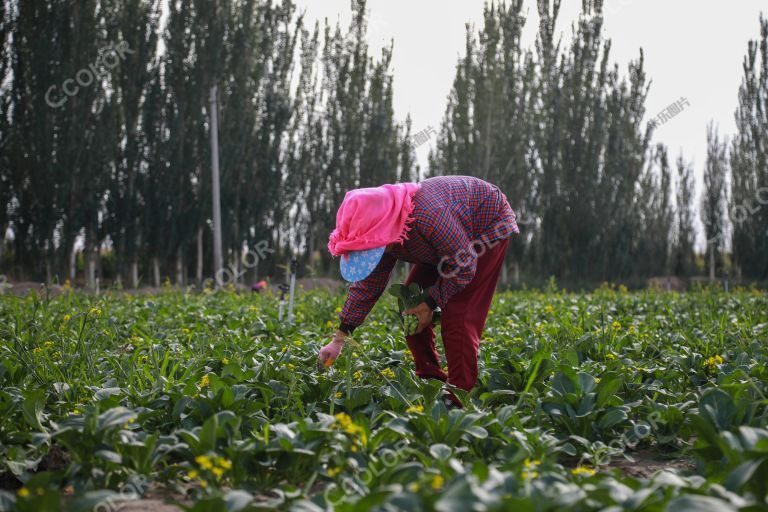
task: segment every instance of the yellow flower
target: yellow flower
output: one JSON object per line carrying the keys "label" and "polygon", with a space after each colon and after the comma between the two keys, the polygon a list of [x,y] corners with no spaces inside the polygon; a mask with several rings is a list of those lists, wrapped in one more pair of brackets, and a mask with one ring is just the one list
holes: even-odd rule
{"label": "yellow flower", "polygon": [[229,363],[229,359],[227,357],[223,357],[221,361],[223,363],[221,364],[227,365]]}
{"label": "yellow flower", "polygon": [[615,360],[616,358],[616,357],[613,353],[610,353],[606,354],[606,359],[611,360]]}
{"label": "yellow flower", "polygon": [[415,493],[419,491],[420,490],[420,486],[417,482],[413,482],[408,485],[408,490]]}
{"label": "yellow flower", "polygon": [[613,322],[611,325],[612,330],[617,331],[621,330],[622,329],[622,325],[621,323],[617,321],[613,321]]}
{"label": "yellow flower", "polygon": [[335,309],[335,313],[341,313],[342,309],[340,306]]}
{"label": "yellow flower", "polygon": [[703,364],[707,372],[712,373],[717,373],[718,369],[718,365],[724,364],[724,359],[719,355],[714,355],[716,356],[709,357]]}
{"label": "yellow flower", "polygon": [[552,313],[554,310],[553,306],[551,304],[547,304],[547,305],[545,308],[545,312],[548,313]]}
{"label": "yellow flower", "polygon": [[432,479],[431,484],[430,484],[432,489],[435,490],[442,488],[444,481],[443,477],[440,475],[435,475]]}
{"label": "yellow flower", "polygon": [[343,393],[339,391],[335,393],[335,397],[338,399],[339,399],[343,397]]}
{"label": "yellow flower", "polygon": [[65,314],[63,318],[64,323],[65,322],[69,322],[71,318],[71,315],[67,314]]}
{"label": "yellow flower", "polygon": [[327,472],[328,476],[332,478],[336,477],[342,470],[342,468],[340,467],[336,467],[334,468],[328,468]]}
{"label": "yellow flower", "polygon": [[390,379],[394,378],[395,376],[394,372],[389,368],[385,368],[380,372],[382,376],[383,376]]}
{"label": "yellow flower", "polygon": [[225,470],[229,470],[232,468],[232,464],[230,460],[223,458],[217,458],[217,463],[221,468]]}
{"label": "yellow flower", "polygon": [[22,498],[28,497],[30,495],[30,491],[25,487],[21,487],[17,492],[17,495]]}
{"label": "yellow flower", "polygon": [[529,468],[540,465],[541,461],[537,459],[533,460],[526,458],[524,461],[524,466],[525,468]]}
{"label": "yellow flower", "polygon": [[406,413],[422,413],[424,409],[425,408],[421,405],[414,405],[409,407],[406,411]]}
{"label": "yellow flower", "polygon": [[354,380],[359,381],[362,377],[362,372],[358,370],[353,375]]}
{"label": "yellow flower", "polygon": [[329,319],[326,323],[326,328],[332,328],[333,324]]}
{"label": "yellow flower", "polygon": [[202,388],[209,386],[210,382],[209,376],[208,375],[204,375],[201,379],[200,386]]}
{"label": "yellow flower", "polygon": [[591,476],[595,474],[597,470],[581,466],[579,466],[571,470],[571,474],[575,476]]}
{"label": "yellow flower", "polygon": [[95,316],[100,316],[102,312],[101,309],[93,307],[89,310],[89,314]]}
{"label": "yellow flower", "polygon": [[601,382],[601,378],[597,377],[594,379],[596,384],[599,384]]}
{"label": "yellow flower", "polygon": [[223,475],[224,471],[224,470],[218,467],[215,467],[211,469],[212,473],[217,477],[221,477]]}
{"label": "yellow flower", "polygon": [[620,286],[619,284],[619,293],[623,295],[627,294],[628,293],[628,289],[625,285],[621,284]]}
{"label": "yellow flower", "polygon": [[38,353],[42,352],[42,349],[40,347],[36,347],[33,349],[33,353],[38,354]]}
{"label": "yellow flower", "polygon": [[287,363],[287,368],[292,371],[296,368],[294,364],[290,363]]}
{"label": "yellow flower", "polygon": [[522,474],[524,479],[534,479],[538,477],[539,473],[536,471],[524,471]]}
{"label": "yellow flower", "polygon": [[339,413],[334,416],[334,419],[335,417],[337,423],[338,423],[344,428],[353,423],[351,418],[348,414],[344,413]]}
{"label": "yellow flower", "polygon": [[189,472],[188,470],[187,477],[190,479],[194,479],[198,478],[199,474],[198,471],[194,470],[190,470]]}
{"label": "yellow flower", "polygon": [[628,334],[635,334],[637,333],[637,329],[636,329],[635,325],[630,325],[630,327],[628,329]]}
{"label": "yellow flower", "polygon": [[295,346],[299,347],[303,346],[303,342],[300,340],[295,340],[294,343]]}
{"label": "yellow flower", "polygon": [[200,455],[195,458],[195,462],[201,467],[204,469],[209,470],[213,468],[213,464],[209,456],[205,455]]}

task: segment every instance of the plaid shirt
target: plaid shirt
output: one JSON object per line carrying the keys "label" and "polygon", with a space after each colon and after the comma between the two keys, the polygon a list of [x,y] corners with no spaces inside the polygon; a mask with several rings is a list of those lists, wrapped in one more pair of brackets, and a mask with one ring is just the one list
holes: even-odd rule
{"label": "plaid shirt", "polygon": [[444,307],[450,298],[471,282],[475,274],[478,256],[476,251],[483,244],[488,244],[508,238],[512,233],[519,233],[515,215],[503,193],[495,186],[477,178],[464,176],[442,176],[424,180],[414,198],[414,208],[409,226],[408,239],[402,244],[395,245],[391,252],[385,253],[378,265],[366,279],[350,284],[348,297],[339,316],[342,330],[349,332],[361,324],[385,289],[397,260],[434,265],[438,270],[440,276],[435,284],[427,291],[437,306]]}

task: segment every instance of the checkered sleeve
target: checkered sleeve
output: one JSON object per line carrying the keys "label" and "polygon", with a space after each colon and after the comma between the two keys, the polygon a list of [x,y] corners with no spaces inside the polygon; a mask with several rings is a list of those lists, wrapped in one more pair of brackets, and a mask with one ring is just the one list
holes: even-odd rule
{"label": "checkered sleeve", "polygon": [[386,252],[377,266],[366,279],[350,284],[349,293],[339,317],[341,331],[351,332],[363,322],[385,289],[388,283],[397,259]]}
{"label": "checkered sleeve", "polygon": [[460,291],[474,279],[477,266],[477,254],[465,229],[451,211],[443,210],[440,214],[432,216],[423,216],[420,220],[420,229],[426,240],[435,250],[440,258],[437,268],[439,277],[434,286],[429,289],[429,294],[440,308],[444,308],[450,298]]}

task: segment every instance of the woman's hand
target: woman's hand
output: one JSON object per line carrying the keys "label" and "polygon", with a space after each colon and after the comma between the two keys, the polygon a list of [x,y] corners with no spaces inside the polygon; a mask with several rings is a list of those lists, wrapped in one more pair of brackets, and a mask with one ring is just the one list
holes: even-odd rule
{"label": "woman's hand", "polygon": [[339,356],[345,343],[345,338],[347,334],[339,330],[337,330],[331,342],[323,347],[319,352],[318,361],[318,367],[321,369],[330,367]]}
{"label": "woman's hand", "polygon": [[416,315],[419,321],[419,324],[414,334],[419,334],[426,328],[432,324],[433,316],[433,310],[424,301],[417,306],[409,310],[403,311],[402,315],[411,314]]}

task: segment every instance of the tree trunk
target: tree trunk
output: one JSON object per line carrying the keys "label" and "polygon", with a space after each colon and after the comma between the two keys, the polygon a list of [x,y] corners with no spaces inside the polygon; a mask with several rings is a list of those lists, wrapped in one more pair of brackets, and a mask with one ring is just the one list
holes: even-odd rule
{"label": "tree trunk", "polygon": [[132,289],[138,289],[139,283],[138,262],[134,259],[131,263],[131,285]]}
{"label": "tree trunk", "polygon": [[183,252],[181,247],[177,248],[176,267],[176,284],[182,288],[186,286],[185,279],[185,273],[183,257]]}
{"label": "tree trunk", "polygon": [[96,272],[95,251],[90,247],[91,243],[87,242],[84,254],[85,258],[85,268],[86,288],[90,291],[96,291]]}
{"label": "tree trunk", "polygon": [[153,283],[155,288],[160,288],[160,266],[159,261],[157,256],[154,256],[152,259]]}
{"label": "tree trunk", "polygon": [[46,251],[45,262],[45,271],[46,277],[45,281],[47,286],[51,286],[53,280],[52,263],[51,259],[52,257],[51,251]]}
{"label": "tree trunk", "polygon": [[204,256],[203,237],[203,228],[199,227],[197,235],[197,252],[196,265],[197,263],[196,272],[196,280],[197,286],[202,289],[203,283],[203,276],[204,264],[203,260]]}
{"label": "tree trunk", "polygon": [[77,265],[77,253],[74,242],[69,252],[68,257],[68,274],[71,286],[75,286],[76,275]]}
{"label": "tree trunk", "polygon": [[7,226],[3,225],[1,226],[0,227],[0,267],[4,266],[3,265],[4,252],[6,236]]}
{"label": "tree trunk", "polygon": [[710,243],[709,258],[709,280],[714,283],[715,277],[715,247],[714,243]]}

